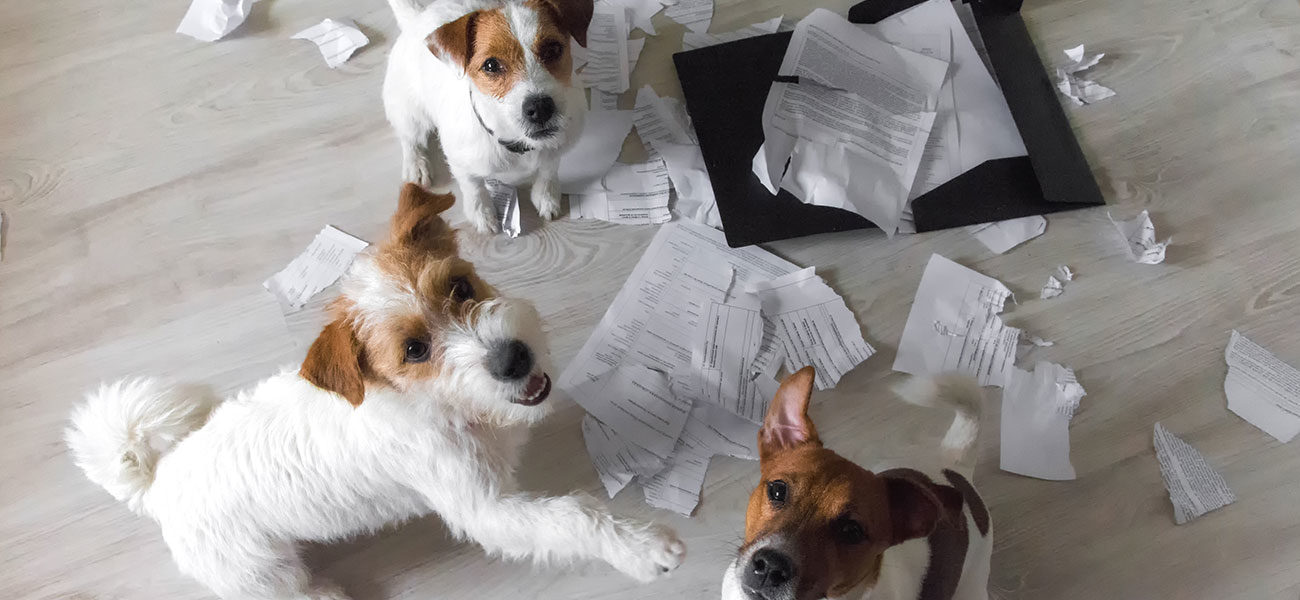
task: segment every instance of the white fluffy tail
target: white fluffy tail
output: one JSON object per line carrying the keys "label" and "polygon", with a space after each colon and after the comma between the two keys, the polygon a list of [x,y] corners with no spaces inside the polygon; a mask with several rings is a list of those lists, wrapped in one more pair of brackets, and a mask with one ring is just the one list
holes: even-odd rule
{"label": "white fluffy tail", "polygon": [[416,0],[388,0],[389,5],[394,14],[400,30],[405,30],[412,21],[423,11],[424,7],[417,3]]}
{"label": "white fluffy tail", "polygon": [[930,407],[950,407],[956,412],[954,419],[941,443],[941,447],[947,459],[955,464],[964,462],[978,439],[983,399],[982,391],[975,378],[966,374],[948,373],[931,378],[914,377],[896,387],[895,392],[906,402],[916,405]]}
{"label": "white fluffy tail", "polygon": [[76,463],[89,478],[137,513],[143,513],[143,497],[153,480],[155,464],[180,440],[203,425],[220,400],[209,390],[199,386],[176,385],[149,378],[137,378],[104,385],[88,395],[85,403],[75,408],[64,436]]}

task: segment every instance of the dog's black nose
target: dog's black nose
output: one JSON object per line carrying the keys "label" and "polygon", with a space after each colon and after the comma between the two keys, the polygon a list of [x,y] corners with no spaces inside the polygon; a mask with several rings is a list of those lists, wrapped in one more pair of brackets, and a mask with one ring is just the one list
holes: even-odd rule
{"label": "dog's black nose", "polygon": [[543,125],[549,122],[556,112],[556,106],[552,97],[545,95],[534,95],[526,98],[522,105],[523,114],[525,119],[530,123],[537,125]]}
{"label": "dog's black nose", "polygon": [[779,590],[794,580],[796,574],[793,563],[787,555],[777,550],[770,548],[763,548],[754,553],[750,560],[742,581],[745,588],[760,592],[771,592]]}
{"label": "dog's black nose", "polygon": [[504,381],[510,381],[519,379],[529,374],[534,366],[534,359],[531,349],[519,339],[497,342],[490,350],[487,360],[489,373],[497,379]]}

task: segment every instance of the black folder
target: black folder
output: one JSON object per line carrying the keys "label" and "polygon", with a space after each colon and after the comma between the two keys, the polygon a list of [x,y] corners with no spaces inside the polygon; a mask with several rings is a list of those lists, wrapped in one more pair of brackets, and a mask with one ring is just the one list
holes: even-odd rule
{"label": "black folder", "polygon": [[[1021,3],[1016,0],[972,0],[971,5],[996,79],[1004,94],[1029,156],[989,160],[912,201],[916,229],[921,232],[1103,205],[1104,200],[1062,108],[1055,87],[1039,57],[1019,12]],[[808,235],[873,227],[872,223],[853,212],[805,204],[783,189],[774,197],[751,171],[752,158],[763,141],[761,116],[768,89],[775,79],[792,34],[787,31],[674,54],[674,60],[688,111],[692,119],[717,200],[728,244],[734,247]],[[873,23],[918,4],[921,0],[866,0],[849,10],[850,22]]]}

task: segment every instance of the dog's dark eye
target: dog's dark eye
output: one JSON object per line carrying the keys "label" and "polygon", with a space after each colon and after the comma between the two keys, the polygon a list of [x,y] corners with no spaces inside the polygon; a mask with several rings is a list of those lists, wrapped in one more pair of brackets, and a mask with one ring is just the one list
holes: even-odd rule
{"label": "dog's dark eye", "polygon": [[788,495],[788,487],[785,481],[778,480],[774,480],[767,483],[767,496],[770,502],[776,505],[782,505],[786,502]]}
{"label": "dog's dark eye", "polygon": [[502,72],[504,68],[496,58],[489,58],[481,65],[481,70],[487,73],[494,74]]}
{"label": "dog's dark eye", "polygon": [[404,361],[408,363],[422,363],[429,360],[431,352],[431,348],[429,343],[423,340],[412,338],[405,341],[405,354]]}
{"label": "dog's dark eye", "polygon": [[544,62],[551,62],[557,60],[563,56],[565,45],[559,42],[551,40],[545,43],[541,46],[538,53],[540,59]]}
{"label": "dog's dark eye", "polygon": [[832,524],[834,536],[841,544],[858,544],[866,539],[865,533],[860,524],[848,517],[841,517]]}
{"label": "dog's dark eye", "polygon": [[456,277],[450,281],[450,293],[453,300],[457,302],[464,302],[474,298],[475,291],[470,281],[464,277]]}

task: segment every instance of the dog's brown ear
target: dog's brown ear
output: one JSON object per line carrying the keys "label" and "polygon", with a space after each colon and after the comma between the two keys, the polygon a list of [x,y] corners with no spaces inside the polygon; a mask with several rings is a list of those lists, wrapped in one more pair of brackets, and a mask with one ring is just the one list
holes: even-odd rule
{"label": "dog's brown ear", "polygon": [[440,215],[454,205],[455,196],[451,194],[434,194],[413,183],[406,183],[401,190],[398,209],[393,215],[390,226],[390,236],[394,243],[416,245],[426,250],[441,253],[455,253],[456,249],[455,235],[450,226]]}
{"label": "dog's brown ear", "polygon": [[537,0],[540,5],[551,11],[559,27],[566,33],[574,38],[581,46],[586,47],[587,43],[587,31],[594,12],[594,0]]}
{"label": "dog's brown ear", "polygon": [[897,469],[897,474],[887,471],[879,474],[886,483],[892,528],[891,546],[911,539],[929,536],[941,522],[953,516],[960,516],[963,502],[962,494],[952,487],[934,484],[920,472],[913,474],[907,469]]}
{"label": "dog's brown ear", "polygon": [[785,379],[780,386],[768,409],[763,425],[759,433],[760,455],[766,455],[772,452],[805,444],[821,444],[814,425],[808,415],[808,408],[811,396],[816,372],[812,366],[806,366]]}
{"label": "dog's brown ear", "polygon": [[464,69],[468,69],[469,62],[474,53],[474,43],[476,24],[479,12],[475,11],[465,15],[438,28],[426,38],[426,43],[429,49],[434,55],[459,65]]}
{"label": "dog's brown ear", "polygon": [[364,397],[364,382],[362,372],[361,346],[352,329],[343,319],[337,319],[326,326],[310,348],[300,370],[300,376],[319,388],[339,394],[354,406],[360,405]]}

